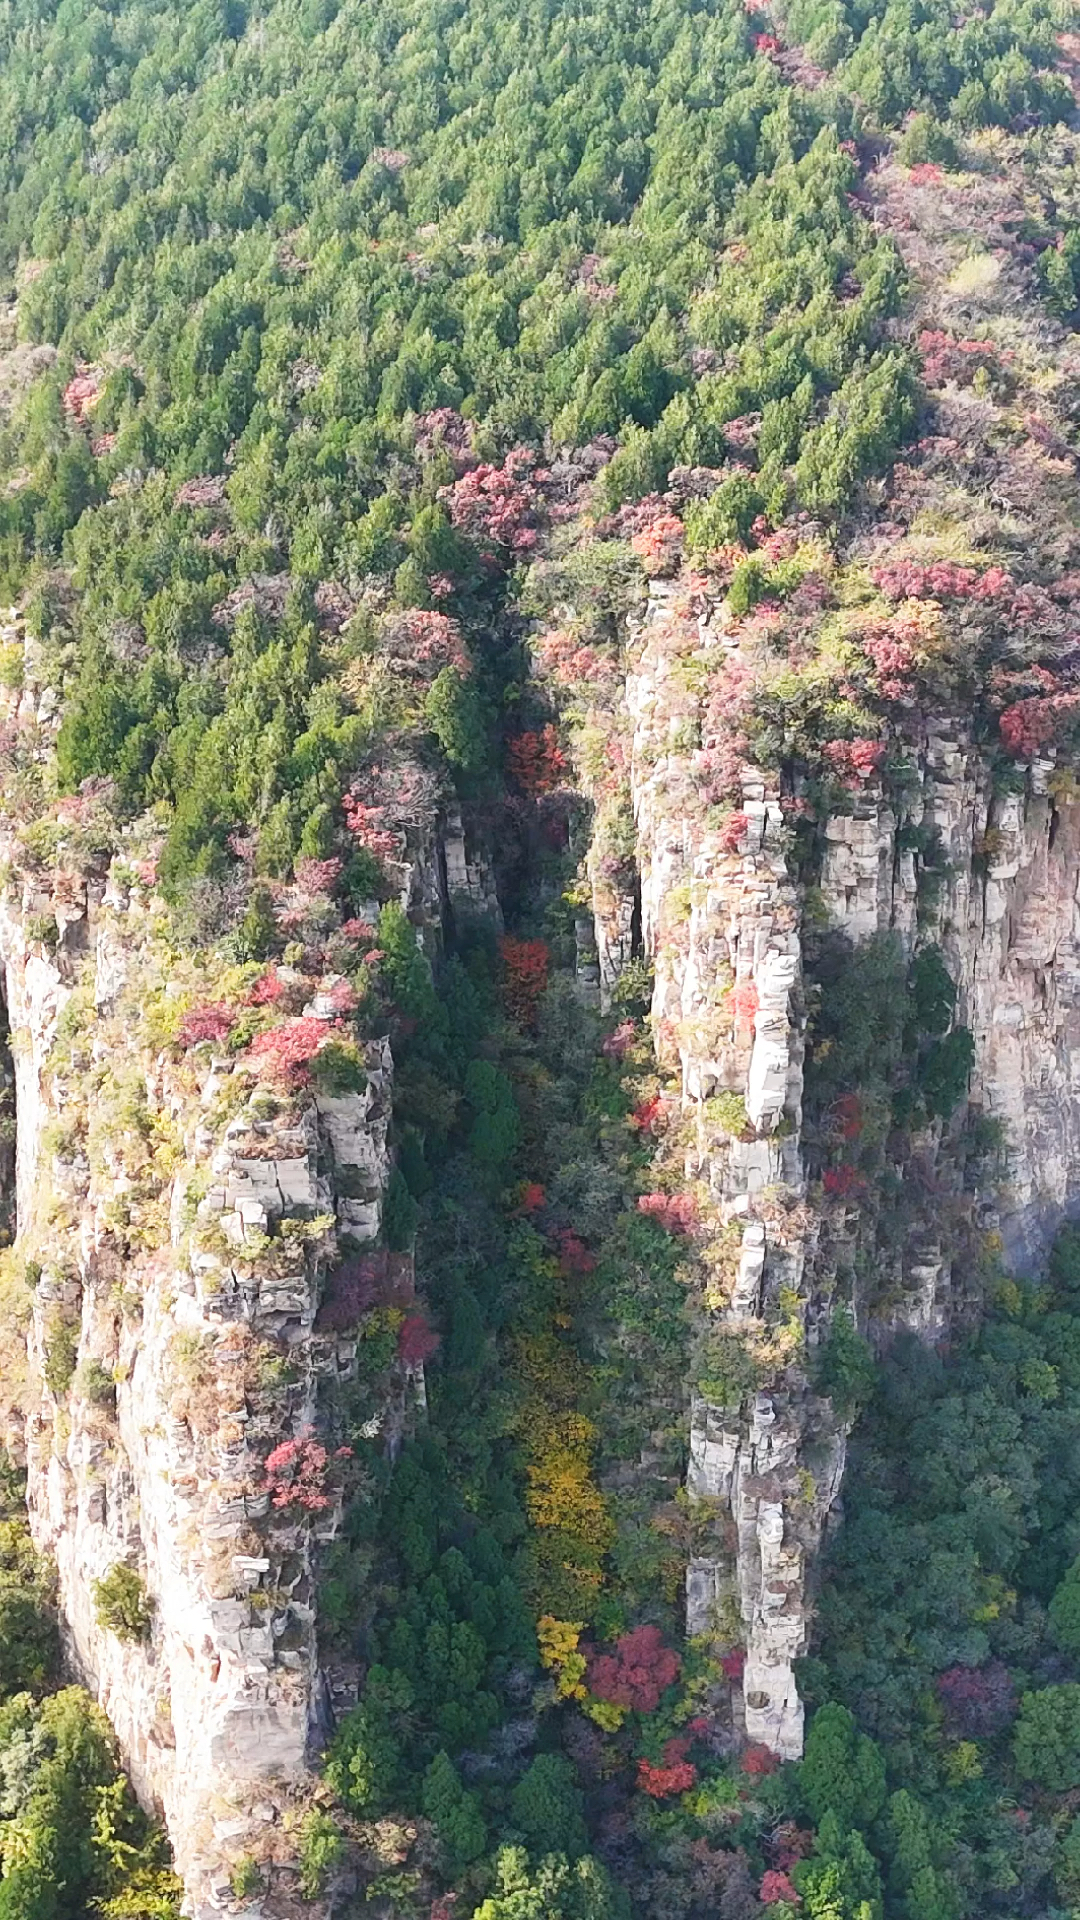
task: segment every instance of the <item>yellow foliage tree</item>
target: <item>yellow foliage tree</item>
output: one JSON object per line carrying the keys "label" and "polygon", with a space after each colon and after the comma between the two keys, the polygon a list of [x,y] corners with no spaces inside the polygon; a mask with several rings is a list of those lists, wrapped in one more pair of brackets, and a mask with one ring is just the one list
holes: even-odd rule
{"label": "yellow foliage tree", "polygon": [[558,1698],[582,1700],[586,1699],[586,1689],[583,1683],[586,1670],[585,1656],[578,1650],[578,1642],[584,1623],[560,1620],[546,1613],[537,1622],[537,1633],[540,1659],[543,1666],[556,1674],[556,1690]]}

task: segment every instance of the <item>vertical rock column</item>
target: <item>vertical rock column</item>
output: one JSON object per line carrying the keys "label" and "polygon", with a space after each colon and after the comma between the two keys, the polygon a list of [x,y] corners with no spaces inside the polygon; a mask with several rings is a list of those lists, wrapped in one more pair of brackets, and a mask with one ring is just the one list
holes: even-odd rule
{"label": "vertical rock column", "polygon": [[[9,901],[0,938],[18,1077],[20,1238],[34,1297],[24,1424],[30,1520],[36,1544],[54,1556],[71,1662],[110,1714],[139,1795],[163,1810],[191,1914],[205,1920],[225,1909],[267,1919],[293,1912],[299,1895],[298,1824],[315,1783],[309,1761],[322,1691],[316,1656],[314,1550],[334,1533],[341,1504],[330,1462],[315,1502],[278,1501],[263,1462],[280,1443],[312,1444],[319,1376],[350,1369],[356,1342],[314,1330],[323,1276],[341,1230],[360,1242],[377,1234],[388,1165],[390,1062],[386,1045],[372,1047],[362,1090],[328,1099],[261,1083],[255,1063],[231,1056],[153,1054],[139,1039],[141,1006],[169,992],[170,954],[156,939],[159,905],[145,888],[112,883],[70,918],[49,952]],[[139,1575],[150,1611],[148,1631],[132,1637],[104,1621],[93,1586],[120,1565]],[[58,1018],[74,994],[86,1012],[83,1067],[54,1063]],[[236,1905],[231,1870],[244,1857],[259,1863],[263,1891]],[[328,978],[305,1011],[332,1019],[334,981]],[[160,1139],[173,1171],[159,1183],[146,1142]]]}
{"label": "vertical rock column", "polygon": [[706,1332],[759,1359],[757,1391],[740,1387],[723,1406],[695,1394],[691,1410],[689,1492],[719,1505],[714,1550],[699,1554],[688,1570],[687,1623],[691,1634],[714,1633],[722,1646],[743,1645],[746,1661],[735,1711],[747,1737],[788,1758],[802,1752],[803,1716],[792,1663],[807,1647],[807,1575],[843,1470],[844,1435],[828,1404],[810,1394],[803,1362],[829,1309],[813,1288],[813,1219],[806,1205],[799,1141],[802,1064],[799,912],[785,857],[786,829],[778,791],[756,769],[745,769],[741,813],[723,829],[709,826],[685,748],[687,660],[707,672],[723,661],[731,643],[708,622],[674,621],[661,588],[637,639],[626,693],[635,724],[633,778],[645,947],[657,966],[652,1025],[661,1059],[679,1064],[684,1113],[696,1122],[686,1177],[708,1193],[706,1226],[733,1249],[724,1284],[710,1299]]}

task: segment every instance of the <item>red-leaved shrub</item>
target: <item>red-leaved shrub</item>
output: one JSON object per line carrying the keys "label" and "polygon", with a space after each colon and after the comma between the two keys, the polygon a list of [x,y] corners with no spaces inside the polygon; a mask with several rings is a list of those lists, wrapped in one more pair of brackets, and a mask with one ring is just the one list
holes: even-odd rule
{"label": "red-leaved shrub", "polygon": [[285,985],[273,967],[254,981],[246,996],[247,1004],[254,1007],[274,1005],[281,1000],[285,992]]}
{"label": "red-leaved shrub", "polygon": [[846,1197],[861,1185],[861,1178],[856,1168],[849,1164],[844,1164],[826,1170],[823,1175],[823,1186],[826,1193],[833,1197]]}
{"label": "red-leaved shrub", "polygon": [[408,1367],[415,1367],[422,1364],[434,1354],[440,1342],[440,1336],[431,1327],[422,1313],[416,1311],[406,1316],[399,1331],[398,1342],[398,1358]]}
{"label": "red-leaved shrub", "polygon": [[235,1023],[235,1015],[227,1008],[220,1004],[208,1003],[192,1009],[183,1019],[178,1035],[179,1045],[189,1048],[206,1041],[220,1043],[228,1037]]}
{"label": "red-leaved shrub", "polygon": [[634,1043],[636,1032],[633,1021],[623,1021],[602,1042],[601,1050],[605,1058],[624,1059]]}
{"label": "red-leaved shrub", "polygon": [[568,762],[559,747],[556,729],[551,722],[542,729],[523,732],[507,742],[507,760],[510,776],[527,796],[539,798],[556,790],[563,785]]}
{"label": "red-leaved shrub", "polygon": [[632,536],[631,547],[650,575],[661,575],[673,572],[678,565],[684,534],[683,524],[677,516],[668,513],[660,515]]}
{"label": "red-leaved shrub", "polygon": [[999,1661],[994,1661],[980,1669],[956,1666],[939,1673],[934,1684],[944,1708],[950,1732],[960,1738],[975,1739],[992,1737],[1007,1727],[1015,1716],[1017,1706],[1015,1689],[1007,1668]]}
{"label": "red-leaved shrub", "polygon": [[682,1760],[675,1760],[671,1765],[654,1766],[644,1759],[638,1761],[638,1787],[651,1797],[659,1799],[685,1792],[695,1785],[697,1778],[696,1769],[692,1763]]}
{"label": "red-leaved shrub", "polygon": [[354,793],[348,793],[343,798],[342,804],[349,832],[360,846],[377,858],[390,857],[398,852],[402,836],[388,825],[386,808],[363,801]]}
{"label": "red-leaved shrub", "polygon": [[693,1231],[698,1219],[696,1203],[692,1195],[687,1193],[672,1195],[660,1193],[639,1196],[637,1204],[639,1211],[653,1218],[669,1233],[687,1235]]}
{"label": "red-leaved shrub", "polygon": [[503,1000],[508,1012],[523,1025],[529,1025],[535,1017],[538,1003],[547,985],[549,958],[549,949],[543,940],[522,940],[507,936],[500,940],[499,947],[503,967],[502,990]]}
{"label": "red-leaved shrub", "polygon": [[742,1023],[750,1023],[759,1009],[760,999],[756,983],[752,979],[740,982],[733,988],[731,995],[731,1003],[736,1020]]}
{"label": "red-leaved shrub", "polygon": [[826,744],[822,752],[838,777],[846,786],[858,785],[872,777],[880,768],[885,752],[883,743],[865,738],[859,738],[852,740],[836,740]]}
{"label": "red-leaved shrub", "polygon": [[[528,551],[537,543],[539,515],[542,505],[541,486],[551,475],[535,465],[532,453],[521,447],[511,450],[501,467],[482,462],[439,491],[439,498],[448,504],[452,525],[485,545],[491,557],[507,564],[513,555]],[[503,550],[499,553],[490,553],[491,548]]]}
{"label": "red-leaved shrub", "polygon": [[289,1020],[256,1036],[251,1044],[250,1054],[272,1072],[280,1075],[294,1084],[303,1084],[311,1061],[329,1037],[341,1030],[337,1024],[309,1015]]}
{"label": "red-leaved shrub", "polygon": [[408,1256],[380,1248],[372,1252],[344,1261],[327,1275],[322,1300],[316,1320],[316,1330],[341,1332],[353,1329],[365,1313],[378,1306],[412,1307],[414,1297],[413,1264]]}
{"label": "red-leaved shrub", "polygon": [[800,1904],[800,1896],[786,1873],[773,1869],[765,1871],[758,1895],[762,1905],[768,1906],[783,1902],[794,1905]]}
{"label": "red-leaved shrub", "polygon": [[732,853],[738,851],[749,827],[749,816],[743,811],[737,811],[729,816],[720,830],[719,839],[721,850],[727,853]]}
{"label": "red-leaved shrub", "polygon": [[566,1276],[583,1276],[594,1271],[597,1264],[596,1258],[580,1237],[571,1229],[565,1228],[558,1231],[555,1237],[560,1266]]}
{"label": "red-leaved shrub", "polygon": [[[283,1442],[272,1451],[265,1462],[266,1490],[270,1493],[272,1505],[277,1509],[298,1506],[308,1511],[324,1511],[332,1502],[328,1489],[330,1457],[326,1449],[309,1435]],[[338,1460],[351,1457],[352,1448],[338,1448],[333,1457]]]}
{"label": "red-leaved shrub", "polygon": [[664,1116],[664,1105],[659,1095],[655,1095],[637,1105],[628,1117],[628,1124],[637,1131],[644,1133],[655,1133],[662,1127]]}
{"label": "red-leaved shrub", "polygon": [[665,1689],[677,1679],[681,1665],[679,1655],[665,1645],[659,1627],[648,1624],[621,1635],[611,1652],[593,1654],[588,1660],[588,1684],[590,1692],[598,1699],[643,1713],[654,1712]]}

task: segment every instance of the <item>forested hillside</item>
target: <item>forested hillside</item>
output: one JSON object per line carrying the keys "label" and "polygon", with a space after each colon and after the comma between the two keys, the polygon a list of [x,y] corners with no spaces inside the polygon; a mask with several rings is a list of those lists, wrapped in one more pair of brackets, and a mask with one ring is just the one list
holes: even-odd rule
{"label": "forested hillside", "polygon": [[[481,1920],[1067,1920],[1080,1908],[1080,1241],[1068,1226],[1080,1021],[1071,1004],[1079,734],[1080,38],[1065,0],[999,0],[956,14],[940,0],[275,0],[5,0],[0,9],[0,606],[0,1225],[0,1363],[7,1448],[29,1478],[30,1545],[12,1468],[0,1520],[0,1920],[166,1920],[180,1908],[162,1831],[137,1811],[118,1759],[169,1827],[192,1913]],[[214,1740],[212,1784],[185,1753],[221,1682],[248,1731]],[[1036,1028],[1052,1065],[994,1076],[1000,1035]],[[1032,1001],[992,1000],[1017,951]]]}

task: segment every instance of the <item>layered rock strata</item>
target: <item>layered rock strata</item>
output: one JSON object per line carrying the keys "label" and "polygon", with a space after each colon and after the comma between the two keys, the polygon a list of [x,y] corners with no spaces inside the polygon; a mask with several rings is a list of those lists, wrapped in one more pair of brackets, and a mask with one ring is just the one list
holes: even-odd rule
{"label": "layered rock strata", "polygon": [[[858,1207],[821,1209],[807,1183],[800,1143],[804,1022],[804,904],[789,872],[790,830],[777,786],[748,766],[734,823],[711,828],[693,767],[708,750],[708,688],[738,654],[719,602],[689,614],[677,584],[658,581],[631,646],[626,695],[633,728],[632,776],[645,950],[657,966],[652,1022],[660,1060],[676,1073],[693,1135],[684,1174],[729,1248],[723,1274],[711,1293],[709,1322],[765,1356],[768,1382],[735,1412],[696,1396],[691,1413],[689,1492],[719,1505],[716,1552],[695,1558],[688,1572],[688,1627],[746,1647],[742,1692],[736,1703],[747,1737],[789,1758],[801,1752],[803,1717],[792,1664],[806,1650],[814,1565],[844,1470],[845,1425],[811,1389],[812,1357],[836,1306],[838,1269],[853,1273],[861,1226]],[[999,793],[961,718],[939,718],[927,730],[901,812],[870,782],[826,826],[816,915],[856,944],[891,931],[911,954],[918,939],[938,942],[958,990],[956,1013],[976,1042],[970,1103],[1001,1125],[1007,1180],[971,1206],[980,1231],[1000,1229],[1009,1254],[1021,1264],[1035,1262],[1077,1195],[1080,1062],[1080,805],[1050,762],[1035,762],[1024,793]],[[859,1324],[879,1336],[901,1325],[937,1338],[954,1310],[949,1247],[930,1214],[899,1250],[889,1312],[852,1298]],[[945,1167],[939,1126],[919,1144],[926,1165]],[[932,873],[912,849],[934,845]]]}
{"label": "layered rock strata", "polygon": [[[918,935],[939,941],[958,989],[958,1016],[973,1032],[976,1054],[970,1101],[1001,1125],[1008,1171],[1000,1222],[1010,1254],[1023,1265],[1038,1260],[1059,1221],[1076,1203],[1080,1148],[1080,809],[1071,783],[1048,759],[1033,762],[1024,792],[996,793],[989,768],[958,719],[945,717],[927,729],[917,757],[918,776],[901,819],[875,786],[858,797],[851,812],[828,821],[820,893],[833,923],[856,941],[894,929],[910,949]],[[937,849],[932,887],[920,886],[912,832],[935,836]],[[927,1304],[927,1323],[943,1318],[946,1300]]]}
{"label": "layered rock strata", "polygon": [[[709,826],[693,780],[685,741],[697,737],[698,713],[687,714],[688,668],[696,665],[700,682],[730,655],[730,643],[707,616],[691,623],[673,610],[674,588],[654,582],[649,610],[633,646],[626,694],[633,723],[632,783],[638,832],[644,944],[656,965],[653,1026],[661,1058],[677,1064],[684,1112],[694,1123],[686,1175],[704,1188],[703,1209],[722,1230],[730,1256],[710,1302],[712,1327],[765,1348],[779,1336],[813,1344],[828,1306],[815,1292],[807,1256],[813,1237],[800,1150],[803,1022],[799,904],[786,862],[787,831],[778,790],[747,767],[736,835]],[[746,1654],[739,1709],[746,1736],[789,1758],[801,1752],[803,1715],[792,1668],[807,1639],[806,1575],[843,1470],[844,1435],[827,1405],[810,1396],[801,1369],[780,1365],[769,1386],[752,1395],[748,1417],[695,1395],[691,1415],[689,1492],[719,1507],[715,1550],[691,1561],[687,1587],[687,1630],[742,1642]],[[806,1466],[812,1441],[816,1472]]]}
{"label": "layered rock strata", "polygon": [[[232,1903],[231,1870],[245,1856],[259,1862],[266,1893],[246,1905],[252,1914],[289,1911],[298,1892],[295,1823],[311,1787],[308,1760],[319,1698],[312,1552],[335,1531],[339,1503],[330,1478],[312,1506],[278,1500],[263,1463],[275,1444],[311,1433],[319,1377],[350,1369],[355,1343],[314,1331],[323,1275],[340,1229],[359,1241],[375,1236],[386,1175],[391,1061],[385,1044],[370,1048],[365,1089],[344,1096],[283,1098],[239,1060],[209,1057],[181,1072],[167,1051],[150,1057],[130,1031],[134,1002],[170,989],[161,974],[153,898],[142,889],[111,886],[71,904],[54,954],[29,939],[25,915],[6,909],[0,939],[19,1088],[19,1248],[28,1251],[33,1300],[24,1430],[31,1526],[36,1543],[54,1556],[71,1659],[111,1716],[140,1796],[163,1809],[192,1914],[204,1917]],[[143,1582],[151,1623],[141,1639],[106,1627],[94,1586],[123,1565]],[[55,1064],[78,1011],[87,1051],[75,1074]]]}

